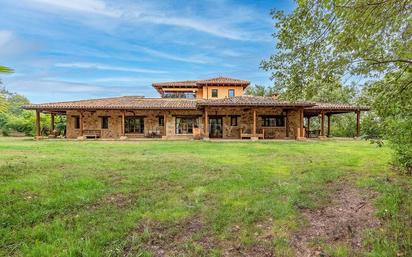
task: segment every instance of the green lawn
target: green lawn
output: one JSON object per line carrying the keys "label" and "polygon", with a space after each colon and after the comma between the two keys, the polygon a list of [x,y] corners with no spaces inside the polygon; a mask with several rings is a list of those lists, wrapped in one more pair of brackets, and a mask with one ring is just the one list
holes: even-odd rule
{"label": "green lawn", "polygon": [[[372,202],[376,209],[375,213],[382,223],[382,227],[366,230],[361,248],[356,253],[344,242],[331,243],[324,247],[328,255],[340,256],[411,256],[412,184],[410,177],[400,175],[390,167],[390,152],[388,147],[379,148],[364,141],[329,141],[217,142],[185,141],[124,142],[35,141],[0,137],[0,255],[10,256],[145,256],[160,255],[191,256],[225,256],[247,253],[251,254],[262,248],[277,256],[295,256],[292,239],[305,225],[302,212],[321,208],[328,204],[336,186],[341,183],[349,184],[375,193]],[[227,254],[228,249],[234,254]]]}

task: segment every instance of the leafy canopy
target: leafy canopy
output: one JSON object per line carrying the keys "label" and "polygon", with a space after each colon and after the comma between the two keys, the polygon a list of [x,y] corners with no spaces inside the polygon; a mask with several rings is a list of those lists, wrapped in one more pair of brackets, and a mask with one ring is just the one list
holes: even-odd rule
{"label": "leafy canopy", "polygon": [[303,99],[308,100],[341,101],[353,98],[363,85],[360,101],[371,106],[373,110],[372,114],[367,116],[368,132],[389,139],[396,153],[395,160],[403,167],[412,172],[412,100],[412,1],[408,0],[319,0],[315,1],[297,0],[295,9],[287,15],[281,11],[273,10],[272,15],[275,20],[277,52],[261,63],[262,68],[272,72],[275,91],[281,92],[283,97],[293,100]]}

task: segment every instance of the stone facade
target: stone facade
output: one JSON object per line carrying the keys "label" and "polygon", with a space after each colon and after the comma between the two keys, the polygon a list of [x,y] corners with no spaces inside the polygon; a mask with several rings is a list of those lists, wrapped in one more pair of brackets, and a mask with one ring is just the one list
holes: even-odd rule
{"label": "stone facade", "polygon": [[[176,117],[191,117],[195,118],[197,122],[197,126],[200,131],[200,137],[207,137],[204,126],[205,122],[204,110],[130,110],[126,111],[118,110],[101,110],[91,111],[69,110],[67,113],[67,127],[66,138],[77,138],[83,136],[82,131],[99,131],[101,138],[110,138],[117,139],[123,137],[123,116],[139,116],[144,118],[144,133],[138,134],[132,134],[124,133],[124,136],[131,138],[147,137],[154,132],[163,138],[168,139],[185,138],[189,139],[193,138],[193,134],[176,135]],[[205,107],[209,117],[218,117],[222,119],[223,126],[222,131],[222,138],[227,139],[240,139],[240,131],[251,133],[253,126],[253,112],[256,111],[256,132],[261,133],[264,129],[265,138],[277,139],[296,138],[298,128],[300,124],[299,110],[285,110],[281,108],[265,107]],[[285,115],[285,127],[263,127],[263,116],[269,116],[272,115]],[[108,117],[109,124],[107,129],[102,129],[102,117]],[[237,121],[237,126],[231,126],[231,117],[236,117]],[[159,125],[159,116],[164,116],[164,126]],[[81,125],[75,129],[76,117],[79,117]]]}

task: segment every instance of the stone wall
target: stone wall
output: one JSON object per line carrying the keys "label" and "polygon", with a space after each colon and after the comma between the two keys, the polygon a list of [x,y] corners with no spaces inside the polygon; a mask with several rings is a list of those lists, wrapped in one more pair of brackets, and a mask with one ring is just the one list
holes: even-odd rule
{"label": "stone wall", "polygon": [[[137,110],[133,111],[128,111],[123,114],[126,116],[144,116],[144,134],[125,134],[129,137],[144,137],[148,135],[152,132],[159,131],[164,138],[193,138],[193,135],[177,135],[175,132],[175,121],[177,116],[193,116],[197,118],[197,124],[203,138],[204,136],[204,123],[205,119],[203,110]],[[120,138],[122,135],[122,119],[123,111],[119,110],[78,111],[77,110],[67,111],[67,138],[76,138],[82,135],[81,129],[75,129],[75,116],[80,116],[83,126],[83,130],[100,130],[102,138]],[[223,125],[223,138],[232,139],[240,138],[240,130],[251,134],[253,125],[253,108],[247,107],[207,107],[208,116],[218,116],[222,117]],[[286,114],[282,108],[259,107],[255,108],[257,116],[257,133],[261,133],[263,128],[266,135],[271,138],[280,139],[286,138],[286,129],[289,128],[289,138],[295,138],[299,122],[299,112],[295,110],[289,110],[287,118],[288,126],[282,127],[263,127],[262,115],[279,115]],[[109,116],[109,125],[108,129],[101,129],[102,116]],[[165,116],[165,126],[159,126],[159,116]],[[237,116],[237,126],[231,126],[231,116]]]}

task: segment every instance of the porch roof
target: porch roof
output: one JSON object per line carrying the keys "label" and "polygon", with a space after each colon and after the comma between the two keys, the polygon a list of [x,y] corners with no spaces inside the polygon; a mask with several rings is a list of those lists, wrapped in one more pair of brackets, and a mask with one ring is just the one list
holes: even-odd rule
{"label": "porch roof", "polygon": [[214,106],[241,107],[283,107],[287,108],[298,107],[304,108],[305,115],[310,116],[318,115],[322,111],[326,113],[340,113],[360,111],[366,111],[370,108],[363,106],[356,106],[345,104],[317,103],[304,101],[292,102],[279,100],[272,97],[252,96],[241,96],[216,99],[184,99],[162,98],[145,98],[141,96],[124,96],[118,97],[84,100],[25,105],[21,107],[30,110],[47,110],[54,111],[77,110],[100,110],[121,109],[125,110],[132,109],[148,109],[159,110],[163,109],[170,110],[194,110],[200,107]]}
{"label": "porch roof", "polygon": [[226,98],[214,99],[202,99],[198,101],[198,106],[260,106],[283,107],[310,107],[316,104],[312,102],[300,101],[296,102],[282,101],[272,97],[256,96],[250,96],[246,95],[244,96],[230,97]]}
{"label": "porch roof", "polygon": [[63,102],[59,102],[39,104],[32,104],[23,106],[21,107],[25,109],[48,110],[70,110],[85,109],[89,110],[98,109],[168,109],[196,109],[196,101],[193,99],[150,98],[145,98],[141,96],[123,96],[119,97],[96,99],[84,100]]}
{"label": "porch roof", "polygon": [[316,103],[316,105],[310,107],[306,107],[304,110],[305,115],[310,116],[315,116],[323,112],[326,114],[330,113],[331,114],[335,114],[352,112],[361,111],[369,111],[370,109],[369,107],[365,106],[357,106],[348,104],[330,103]]}

